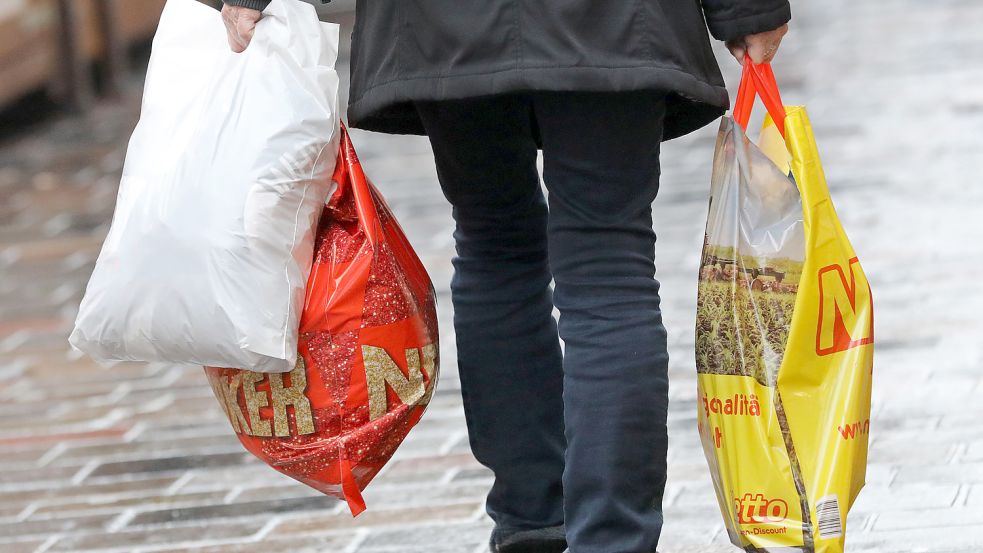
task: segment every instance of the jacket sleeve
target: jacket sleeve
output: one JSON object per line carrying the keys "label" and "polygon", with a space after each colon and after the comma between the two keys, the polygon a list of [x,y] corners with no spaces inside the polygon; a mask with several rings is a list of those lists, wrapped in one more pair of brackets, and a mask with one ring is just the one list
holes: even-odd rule
{"label": "jacket sleeve", "polygon": [[[224,3],[232,6],[236,6],[259,10],[262,11],[267,7],[272,0],[223,0]],[[328,3],[332,0],[321,0],[322,4]]]}
{"label": "jacket sleeve", "polygon": [[702,4],[709,30],[716,39],[725,41],[775,29],[788,22],[791,18],[791,9],[788,0],[702,0]]}
{"label": "jacket sleeve", "polygon": [[224,3],[228,5],[241,7],[263,11],[268,6],[271,0],[223,0]]}

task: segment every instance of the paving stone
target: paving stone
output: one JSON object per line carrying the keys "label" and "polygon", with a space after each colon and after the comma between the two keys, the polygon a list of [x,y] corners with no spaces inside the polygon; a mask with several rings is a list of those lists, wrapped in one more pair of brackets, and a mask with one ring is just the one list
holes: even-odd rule
{"label": "paving stone", "polygon": [[54,487],[38,487],[25,490],[5,491],[0,491],[0,504],[6,504],[18,502],[26,502],[57,497],[66,500],[83,497],[97,498],[103,496],[127,495],[133,493],[145,493],[156,491],[162,493],[178,481],[178,477],[154,478],[141,479],[128,474],[126,479],[116,479],[112,481],[99,483],[89,483],[78,485],[69,485]]}
{"label": "paving stone", "polygon": [[972,526],[962,526],[958,528],[929,528],[917,527],[887,532],[873,532],[856,534],[848,538],[850,551],[863,552],[933,553],[941,550],[963,548],[967,551],[983,551],[983,523]]}
{"label": "paving stone", "polygon": [[128,459],[145,459],[149,457],[166,457],[191,451],[203,454],[232,453],[241,453],[242,447],[230,429],[225,437],[209,436],[172,440],[165,439],[157,441],[121,441],[90,445],[68,446],[50,462],[47,466],[60,466],[66,464],[77,464],[78,460],[99,457],[113,460]]}
{"label": "paving stone", "polygon": [[50,446],[42,445],[28,444],[27,446],[18,448],[10,446],[5,448],[3,456],[0,460],[0,466],[9,467],[32,466],[36,464],[39,460],[50,448]]}
{"label": "paving stone", "polygon": [[488,488],[487,484],[480,482],[471,482],[449,483],[442,485],[437,485],[432,483],[418,484],[390,484],[383,482],[376,482],[374,486],[370,486],[362,493],[368,505],[374,504],[391,506],[414,505],[424,505],[431,501],[438,503],[479,500],[483,500]]}
{"label": "paving stone", "polygon": [[90,495],[74,501],[50,500],[35,503],[28,520],[33,520],[85,513],[118,513],[125,508],[136,507],[148,509],[171,506],[180,507],[204,504],[221,503],[228,492],[223,489],[218,491],[168,495],[156,494],[152,495],[142,494],[129,496],[113,494],[109,495]]}
{"label": "paving stone", "polygon": [[180,419],[153,417],[142,417],[142,431],[135,437],[134,441],[146,441],[150,442],[174,439],[182,439],[198,437],[215,437],[226,438],[234,433],[227,419],[217,417],[213,419]]}
{"label": "paving stone", "polygon": [[221,453],[212,455],[189,455],[174,457],[129,461],[113,462],[102,464],[89,474],[94,477],[102,476],[151,472],[164,472],[186,470],[194,468],[228,466],[248,462],[251,458],[248,453]]}
{"label": "paving stone", "polygon": [[966,505],[983,512],[983,485],[979,484],[968,486]]}
{"label": "paving stone", "polygon": [[[156,553],[269,553],[273,551],[296,553],[320,553],[342,551],[357,538],[357,534],[353,533],[313,536],[298,538],[273,539],[267,538],[251,543],[224,543],[220,545],[194,546],[189,546],[176,549],[151,549]],[[149,549],[143,549],[137,551],[152,551]]]}
{"label": "paving stone", "polygon": [[707,545],[690,545],[674,546],[670,545],[664,547],[660,545],[660,553],[734,553],[735,549],[731,544],[709,544]]}
{"label": "paving stone", "polygon": [[124,551],[134,551],[138,548],[145,550],[153,546],[184,543],[191,544],[229,538],[245,538],[253,535],[260,530],[261,524],[245,522],[220,523],[213,521],[206,525],[192,525],[165,527],[156,527],[149,529],[130,530],[93,534],[74,534],[64,535],[48,551],[96,551],[101,550]]}
{"label": "paving stone", "polygon": [[966,451],[963,455],[963,460],[968,462],[979,461],[983,461],[983,440],[977,440],[967,446]]}
{"label": "paving stone", "polygon": [[47,538],[44,539],[36,540],[29,540],[3,543],[4,553],[33,553],[39,549],[47,540]]}
{"label": "paving stone", "polygon": [[0,524],[0,538],[16,538],[70,532],[75,533],[79,532],[100,530],[118,515],[112,514],[101,514],[99,515],[88,515],[76,517],[60,518],[53,518],[41,520],[21,521],[4,523]]}
{"label": "paving stone", "polygon": [[336,508],[337,500],[322,495],[318,496],[280,499],[276,499],[219,505],[209,505],[142,512],[133,517],[127,526],[137,526],[181,522],[205,521],[222,518],[234,518],[254,516],[265,516],[296,511],[311,511],[330,510]]}
{"label": "paving stone", "polygon": [[384,469],[383,475],[387,480],[410,481],[422,481],[441,477],[452,469],[481,468],[470,452],[445,455],[428,455],[396,459]]}
{"label": "paving stone", "polygon": [[270,535],[296,536],[302,534],[318,533],[348,529],[366,529],[371,530],[377,527],[392,527],[396,526],[411,527],[436,523],[452,523],[472,521],[482,512],[484,502],[477,501],[443,504],[429,504],[391,509],[384,506],[366,511],[353,519],[347,511],[317,518],[302,518],[285,520],[276,525]]}
{"label": "paving stone", "polygon": [[252,459],[240,466],[218,467],[207,469],[196,469],[186,472],[182,477],[181,491],[196,491],[220,488],[231,490],[237,487],[245,488],[270,487],[296,487],[300,486],[295,480],[272,469],[258,460]]}
{"label": "paving stone", "polygon": [[938,508],[945,509],[951,507],[958,497],[960,490],[959,485],[953,485],[926,483],[913,483],[888,487],[866,486],[858,498],[854,508],[860,511],[884,513],[888,511],[897,510],[929,508]]}
{"label": "paving stone", "polygon": [[[426,551],[429,553],[455,553],[477,547],[473,544],[469,543],[454,544],[456,543],[447,544],[442,543],[428,545]],[[386,544],[386,545],[366,547],[359,547],[356,551],[359,553],[393,553],[402,550],[398,544]],[[484,543],[479,543],[477,546],[484,550]],[[411,545],[408,547],[415,547]]]}
{"label": "paving stone", "polygon": [[494,479],[494,473],[489,469],[485,467],[480,467],[478,468],[468,468],[462,469],[454,473],[451,481],[460,481],[483,480]]}
{"label": "paving stone", "polygon": [[877,515],[872,528],[877,531],[906,530],[913,528],[948,530],[955,532],[961,532],[960,527],[978,525],[983,524],[983,508],[973,506],[969,507],[956,507],[948,509],[912,509],[900,511],[886,511]]}
{"label": "paving stone", "polygon": [[417,525],[411,528],[404,528],[389,530],[380,530],[369,534],[356,551],[360,553],[364,553],[402,548],[424,550],[429,547],[445,547],[449,550],[456,547],[458,551],[465,551],[487,541],[490,523],[451,523],[436,525]]}
{"label": "paving stone", "polygon": [[957,484],[964,484],[983,483],[983,462],[970,463],[964,462],[959,464],[959,471],[954,471],[950,465],[932,465],[922,466],[914,465],[904,466],[900,468],[894,481],[895,485],[902,485],[910,483]]}
{"label": "paving stone", "polygon": [[[264,501],[282,499],[289,499],[305,497],[311,497],[324,498],[324,494],[315,489],[300,485],[292,479],[273,486],[259,486],[246,488],[236,494],[235,497],[235,502]],[[337,502],[335,502],[335,509],[337,509]],[[251,481],[249,485],[255,485]]]}
{"label": "paving stone", "polygon": [[87,421],[83,424],[42,427],[36,427],[27,432],[25,429],[11,430],[5,433],[0,433],[0,446],[37,444],[44,443],[54,443],[67,440],[84,440],[123,436],[131,430],[130,426],[111,424],[116,421],[115,417],[94,421]]}
{"label": "paving stone", "polygon": [[69,479],[83,467],[79,466],[72,466],[53,468],[33,468],[21,470],[10,470],[0,471],[0,489],[9,484],[23,485],[32,482],[63,482]]}

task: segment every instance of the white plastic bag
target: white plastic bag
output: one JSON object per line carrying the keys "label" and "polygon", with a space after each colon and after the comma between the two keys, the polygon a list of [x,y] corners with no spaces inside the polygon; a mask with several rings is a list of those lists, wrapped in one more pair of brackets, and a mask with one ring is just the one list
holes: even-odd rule
{"label": "white plastic bag", "polygon": [[335,68],[339,36],[338,25],[319,23],[313,7],[298,0],[274,0],[264,13],[249,47],[240,55],[230,51],[220,13],[193,0],[168,0],[154,40],[140,120],[130,140],[112,225],[87,288],[70,342],[97,360],[162,361],[248,369],[263,372],[285,372],[293,369],[297,354],[297,330],[312,259],[314,229],[329,191],[339,141],[338,78]]}

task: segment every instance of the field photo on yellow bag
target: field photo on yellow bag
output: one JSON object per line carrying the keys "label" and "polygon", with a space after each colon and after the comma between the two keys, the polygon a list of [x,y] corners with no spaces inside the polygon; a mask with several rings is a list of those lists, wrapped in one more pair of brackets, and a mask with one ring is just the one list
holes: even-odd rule
{"label": "field photo on yellow bag", "polygon": [[[716,144],[707,226],[699,276],[695,356],[698,375],[698,428],[728,535],[733,544],[749,552],[843,553],[847,514],[864,484],[870,419],[873,343],[873,308],[869,284],[833,208],[809,120],[804,107],[783,107],[771,67],[747,62],[732,117],[723,117]],[[757,94],[768,110],[757,145],[744,132]]]}

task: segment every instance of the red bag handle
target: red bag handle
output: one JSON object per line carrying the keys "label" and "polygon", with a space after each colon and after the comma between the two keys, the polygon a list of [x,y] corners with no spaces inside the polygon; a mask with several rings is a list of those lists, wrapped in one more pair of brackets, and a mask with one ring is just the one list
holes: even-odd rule
{"label": "red bag handle", "polygon": [[352,143],[346,127],[343,123],[340,128],[341,135],[339,152],[334,178],[340,189],[345,186],[350,186],[353,193],[360,226],[365,233],[368,242],[374,247],[379,244],[381,229],[371,187],[364,173]]}
{"label": "red bag handle", "polygon": [[740,126],[746,130],[756,95],[761,97],[762,101],[775,123],[782,136],[785,137],[785,111],[772,68],[768,63],[756,65],[752,61],[746,54],[742,77],[733,111],[733,118]]}

